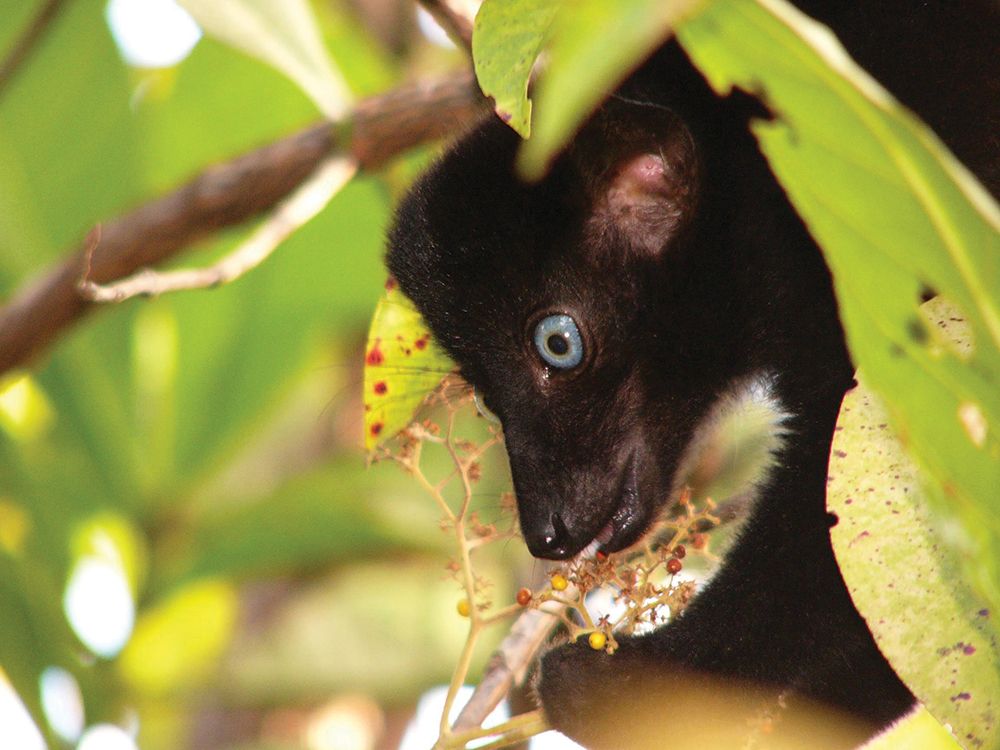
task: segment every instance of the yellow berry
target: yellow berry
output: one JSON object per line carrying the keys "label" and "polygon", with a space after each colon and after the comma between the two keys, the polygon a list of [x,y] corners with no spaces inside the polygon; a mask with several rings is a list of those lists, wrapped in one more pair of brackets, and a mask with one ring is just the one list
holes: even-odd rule
{"label": "yellow berry", "polygon": [[568,586],[568,581],[564,576],[558,573],[552,575],[550,580],[552,589],[556,591],[564,591]]}
{"label": "yellow berry", "polygon": [[469,617],[471,611],[470,602],[466,599],[462,599],[456,604],[456,609],[459,615],[463,617]]}
{"label": "yellow berry", "polygon": [[599,631],[595,631],[590,634],[588,640],[590,647],[595,650],[601,650],[605,648],[607,641],[607,639],[604,633]]}

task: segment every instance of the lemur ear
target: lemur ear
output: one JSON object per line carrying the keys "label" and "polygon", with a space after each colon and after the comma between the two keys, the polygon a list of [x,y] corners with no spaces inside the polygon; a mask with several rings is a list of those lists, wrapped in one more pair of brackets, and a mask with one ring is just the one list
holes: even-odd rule
{"label": "lemur ear", "polygon": [[658,106],[611,100],[577,138],[574,156],[587,185],[591,207],[590,227],[598,236],[624,239],[635,252],[657,254],[663,252],[692,216],[696,206],[699,183],[698,155],[693,136],[678,116]]}

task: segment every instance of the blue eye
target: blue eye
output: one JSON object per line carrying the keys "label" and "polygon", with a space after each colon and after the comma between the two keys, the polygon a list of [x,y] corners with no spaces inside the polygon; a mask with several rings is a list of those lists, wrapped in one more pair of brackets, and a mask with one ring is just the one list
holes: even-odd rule
{"label": "blue eye", "polygon": [[534,332],[534,344],[542,359],[550,366],[561,369],[570,369],[579,365],[583,358],[584,351],[582,339],[576,324],[570,316],[563,314],[546,316],[537,325]]}

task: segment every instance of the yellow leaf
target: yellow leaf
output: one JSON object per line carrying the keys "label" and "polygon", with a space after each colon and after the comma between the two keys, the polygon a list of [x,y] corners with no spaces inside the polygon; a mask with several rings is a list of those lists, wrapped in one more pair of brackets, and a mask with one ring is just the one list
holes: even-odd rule
{"label": "yellow leaf", "polygon": [[428,327],[413,305],[394,284],[390,282],[385,295],[376,306],[367,341],[364,371],[365,447],[369,451],[407,426],[426,397],[455,366],[431,336]]}
{"label": "yellow leaf", "polygon": [[124,680],[139,692],[155,695],[164,695],[199,683],[214,672],[218,661],[231,637],[238,613],[238,598],[234,587],[226,581],[208,579],[185,587],[143,614],[138,621],[132,638],[120,657],[119,667]]}

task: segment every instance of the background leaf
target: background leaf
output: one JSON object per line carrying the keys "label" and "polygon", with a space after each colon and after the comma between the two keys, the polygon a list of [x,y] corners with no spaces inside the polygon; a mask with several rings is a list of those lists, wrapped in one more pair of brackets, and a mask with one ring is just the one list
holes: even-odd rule
{"label": "background leaf", "polygon": [[179,0],[205,31],[243,51],[272,65],[297,83],[329,119],[337,119],[346,113],[350,98],[348,87],[332,64],[325,48],[311,8],[306,0]]}
{"label": "background leaf", "polygon": [[[444,575],[438,510],[392,464],[366,472],[356,436],[365,419],[360,396],[365,327],[384,279],[381,254],[392,201],[434,151],[427,147],[353,183],[258,270],[225,288],[110,306],[89,317],[28,369],[0,381],[0,663],[47,732],[38,699],[38,674],[53,663],[71,672],[82,688],[88,724],[137,715],[142,750],[206,746],[251,750],[298,745],[324,704],[361,689],[379,698],[385,727],[403,723],[419,693],[450,670],[464,625],[453,611],[458,587]],[[167,69],[136,69],[120,57],[106,25],[105,0],[68,2],[0,93],[0,288],[5,297],[73,249],[92,226],[165,192],[214,163],[298,130],[316,117],[306,91],[331,93],[328,54],[354,92],[378,93],[407,78],[466,64],[460,53],[427,45],[415,31],[411,6],[323,0],[314,19],[305,3],[222,2],[235,13],[280,14],[232,47],[204,37],[184,61]],[[599,3],[587,0],[568,7],[557,25],[568,37],[549,49],[554,85],[536,114],[556,118],[540,128],[552,149],[662,34],[668,4],[634,1]],[[62,609],[68,581],[85,553],[120,560],[140,625],[121,657],[87,655]],[[969,273],[996,260],[986,232],[963,257],[952,240],[968,229],[926,201],[938,188],[921,162],[905,178],[922,190],[915,201],[932,212],[931,229],[950,241],[934,272],[968,287],[967,297],[951,293],[977,326],[975,355],[941,354],[973,365],[986,378],[996,266]],[[531,62],[554,3],[546,1],[534,23],[518,25],[527,46],[517,55],[499,26],[477,41],[477,63],[499,56],[497,94],[523,106]],[[950,441],[968,442],[985,427],[984,453],[996,431],[990,404],[969,399],[927,409],[942,425],[941,461],[954,460]],[[815,73],[763,25],[721,29],[758,48],[760,65],[781,65],[786,56],[811,75]],[[522,544],[477,550],[496,585],[495,602],[509,601],[512,583],[494,564],[531,571]],[[5,53],[43,1],[0,0],[0,47]],[[229,251],[252,226],[211,237],[176,262],[203,265]],[[856,275],[851,290],[882,305],[895,267],[874,260],[874,275]],[[496,520],[501,489],[483,480],[474,501],[484,520]],[[871,181],[857,191],[856,203],[874,205],[898,186]],[[838,121],[831,138],[881,150],[890,142],[865,140]],[[443,363],[413,390],[402,422],[450,364]],[[922,243],[928,222],[905,215],[906,241]],[[905,255],[892,260],[922,277],[925,260]],[[842,152],[821,165],[841,182]],[[955,463],[977,482],[994,480],[969,464]],[[950,384],[968,385],[949,366],[937,372]],[[840,85],[819,75],[813,92]],[[444,457],[429,466],[437,475],[450,470]],[[483,431],[483,421],[469,414],[468,429]],[[208,631],[198,642],[199,612]]]}

